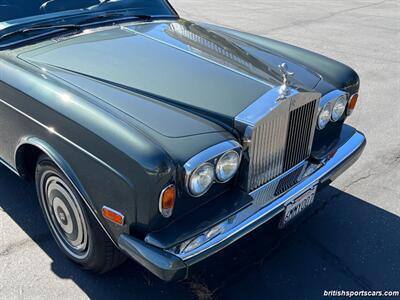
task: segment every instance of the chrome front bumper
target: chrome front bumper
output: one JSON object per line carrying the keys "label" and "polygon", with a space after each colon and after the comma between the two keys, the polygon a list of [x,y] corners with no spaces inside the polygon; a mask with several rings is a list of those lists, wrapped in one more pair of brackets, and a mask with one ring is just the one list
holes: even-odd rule
{"label": "chrome front bumper", "polygon": [[362,133],[356,132],[336,151],[334,156],[327,161],[315,171],[287,192],[270,203],[266,204],[261,201],[256,200],[230,218],[229,223],[223,232],[195,249],[179,254],[175,254],[170,251],[160,249],[127,235],[122,235],[118,240],[120,248],[132,258],[137,261],[157,276],[167,281],[172,280],[182,279],[186,277],[188,273],[188,267],[200,261],[224,248],[266,222],[284,210],[285,205],[298,197],[311,188],[319,184],[328,183],[334,179],[356,161],[360,155],[366,143],[366,139]]}

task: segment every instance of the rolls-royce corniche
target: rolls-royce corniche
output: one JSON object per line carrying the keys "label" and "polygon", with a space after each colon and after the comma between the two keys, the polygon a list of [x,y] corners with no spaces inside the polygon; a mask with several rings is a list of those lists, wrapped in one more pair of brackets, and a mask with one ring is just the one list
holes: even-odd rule
{"label": "rolls-royce corniche", "polygon": [[366,144],[364,135],[345,123],[357,105],[360,78],[353,69],[332,59],[286,43],[215,25],[182,19],[166,0],[0,0],[0,162],[19,176],[34,183],[41,209],[50,231],[62,253],[85,269],[106,273],[129,257],[165,281],[186,279],[193,265],[215,254],[260,226],[279,219],[277,231],[290,225],[294,219],[313,205],[315,195],[357,160]]}

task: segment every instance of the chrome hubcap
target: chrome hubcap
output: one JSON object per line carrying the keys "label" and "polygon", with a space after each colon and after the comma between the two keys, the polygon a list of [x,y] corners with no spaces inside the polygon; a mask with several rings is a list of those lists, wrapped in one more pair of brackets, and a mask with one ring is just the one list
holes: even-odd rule
{"label": "chrome hubcap", "polygon": [[43,174],[41,183],[42,189],[42,198],[45,203],[45,209],[49,222],[56,237],[65,250],[74,257],[82,259],[88,254],[88,230],[82,210],[74,194],[61,178],[50,172],[52,176],[47,173]]}
{"label": "chrome hubcap", "polygon": [[65,233],[70,234],[74,233],[73,232],[73,228],[72,219],[68,209],[65,205],[60,198],[56,197],[53,201],[53,209],[56,219],[58,223]]}

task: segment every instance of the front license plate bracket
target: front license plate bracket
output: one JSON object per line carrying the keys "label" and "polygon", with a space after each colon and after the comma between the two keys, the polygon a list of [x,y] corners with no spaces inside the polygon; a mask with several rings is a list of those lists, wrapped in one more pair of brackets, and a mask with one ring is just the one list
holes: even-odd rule
{"label": "front license plate bracket", "polygon": [[288,203],[285,207],[283,215],[281,221],[280,221],[278,226],[282,229],[286,227],[289,223],[291,223],[293,219],[302,214],[307,208],[313,204],[315,198],[317,187],[318,186],[315,186],[308,190],[300,196],[293,200]]}

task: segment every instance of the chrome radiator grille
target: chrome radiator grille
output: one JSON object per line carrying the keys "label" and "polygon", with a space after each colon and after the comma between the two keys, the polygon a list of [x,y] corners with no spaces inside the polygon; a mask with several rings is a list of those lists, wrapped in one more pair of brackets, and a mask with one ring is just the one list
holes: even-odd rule
{"label": "chrome radiator grille", "polygon": [[318,101],[314,96],[300,95],[296,100],[290,100],[280,106],[279,112],[269,114],[264,118],[257,122],[254,126],[248,151],[249,157],[247,180],[247,191],[253,191],[263,185],[289,170],[303,161],[310,155],[312,139],[314,135],[316,118],[315,120]]}
{"label": "chrome radiator grille", "polygon": [[284,145],[285,145],[287,137],[287,133],[288,115],[281,115],[274,118],[268,118],[258,124],[253,131],[252,142],[249,151],[250,162],[249,167],[249,179],[250,191],[260,186],[273,179],[282,173],[284,161],[285,149]]}
{"label": "chrome radiator grille", "polygon": [[309,156],[310,152],[310,140],[312,131],[314,128],[314,118],[313,118],[315,110],[316,100],[313,101],[298,108],[290,112],[288,133],[285,154],[283,165],[283,172],[285,172],[305,159]]}

